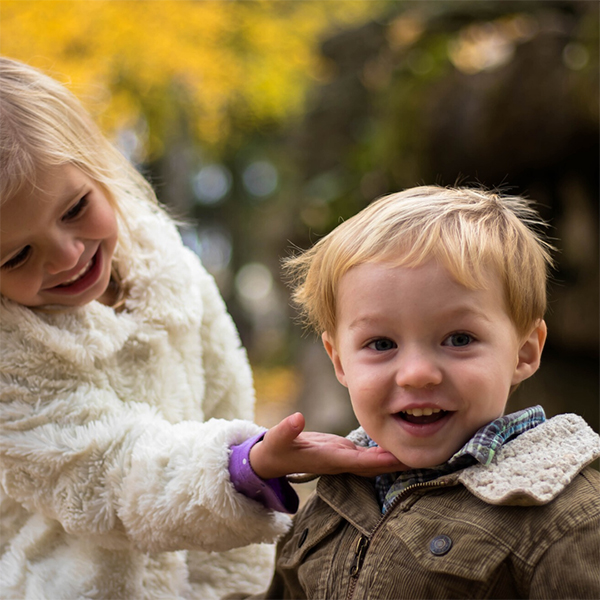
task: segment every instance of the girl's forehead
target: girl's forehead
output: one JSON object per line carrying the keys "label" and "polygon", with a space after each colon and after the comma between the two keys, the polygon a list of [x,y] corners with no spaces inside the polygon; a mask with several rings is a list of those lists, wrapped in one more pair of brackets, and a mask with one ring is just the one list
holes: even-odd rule
{"label": "girl's forehead", "polygon": [[1,183],[0,188],[2,196],[1,206],[10,198],[18,194],[26,193],[36,189],[40,184],[40,180],[45,174],[53,171],[57,167],[63,166],[67,162],[63,161],[59,162],[51,156],[41,151],[35,151],[29,148],[18,147],[7,159],[2,161],[2,169],[0,173]]}
{"label": "girl's forehead", "polygon": [[34,179],[23,182],[18,192],[13,197],[21,200],[25,199],[45,201],[53,199],[63,199],[68,195],[74,196],[85,186],[89,179],[80,169],[69,163],[65,164],[39,167],[36,171]]}
{"label": "girl's forehead", "polygon": [[82,171],[72,165],[62,165],[38,170],[35,183],[29,183],[22,185],[20,190],[4,201],[0,207],[2,218],[0,224],[1,237],[0,242],[3,248],[14,241],[18,241],[18,237],[31,228],[35,228],[38,224],[59,214],[83,192],[89,184],[89,180]]}

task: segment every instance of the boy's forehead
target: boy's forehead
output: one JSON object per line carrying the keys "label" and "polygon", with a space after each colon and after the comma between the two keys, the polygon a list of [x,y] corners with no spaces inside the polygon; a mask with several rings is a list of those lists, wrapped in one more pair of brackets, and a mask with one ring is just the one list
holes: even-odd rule
{"label": "boy's forehead", "polygon": [[376,259],[358,262],[349,266],[340,276],[337,282],[338,293],[341,284],[359,270],[364,276],[368,277],[370,273],[387,273],[391,276],[396,269],[411,271],[422,271],[433,267],[443,273],[466,292],[476,290],[503,289],[503,280],[494,265],[482,264],[481,268],[461,268],[450,262],[433,255],[420,260],[415,260],[410,257],[391,255]]}
{"label": "boy's forehead", "polygon": [[[349,307],[354,314],[345,324],[354,327],[369,320],[368,304],[372,291],[393,297],[402,297],[405,291],[410,296],[418,295],[423,290],[423,302],[433,299],[437,300],[436,294],[443,292],[438,287],[442,287],[445,294],[451,294],[446,297],[446,308],[456,316],[469,313],[486,319],[486,313],[478,305],[479,292],[492,292],[493,298],[499,301],[503,312],[509,314],[503,280],[492,266],[478,273],[476,277],[455,272],[450,266],[435,258],[414,264],[403,260],[375,260],[352,265],[339,279],[335,296],[335,310],[338,320],[342,309],[346,312]],[[405,279],[401,278],[398,286],[390,285],[399,273],[413,274],[421,273],[420,277],[411,276]],[[432,276],[436,273],[441,273],[441,278]]]}
{"label": "boy's forehead", "polygon": [[383,254],[354,262],[349,262],[344,270],[339,273],[338,285],[346,274],[358,268],[365,269],[377,269],[382,268],[391,270],[398,267],[417,269],[429,263],[436,263],[443,269],[459,284],[469,289],[487,289],[503,282],[497,268],[488,261],[483,261],[478,265],[461,265],[459,260],[450,260],[444,252],[432,252],[418,256],[407,252],[388,252]]}

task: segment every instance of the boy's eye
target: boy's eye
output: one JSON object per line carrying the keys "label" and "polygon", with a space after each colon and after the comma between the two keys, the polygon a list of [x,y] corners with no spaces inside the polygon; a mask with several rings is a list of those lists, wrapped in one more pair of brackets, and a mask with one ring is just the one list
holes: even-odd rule
{"label": "boy's eye", "polygon": [[71,220],[78,216],[83,210],[87,205],[89,201],[87,193],[72,207],[63,215],[62,219],[65,221]]}
{"label": "boy's eye", "polygon": [[444,340],[443,345],[448,346],[457,347],[461,347],[469,345],[473,340],[472,336],[468,334],[464,333],[456,333],[449,336]]}
{"label": "boy's eye", "polygon": [[31,248],[30,246],[25,246],[20,252],[5,262],[1,267],[3,269],[9,270],[17,267],[24,263],[29,255]]}
{"label": "boy's eye", "polygon": [[388,351],[392,349],[396,348],[396,344],[391,340],[385,338],[374,340],[374,341],[367,345],[370,348],[380,352]]}

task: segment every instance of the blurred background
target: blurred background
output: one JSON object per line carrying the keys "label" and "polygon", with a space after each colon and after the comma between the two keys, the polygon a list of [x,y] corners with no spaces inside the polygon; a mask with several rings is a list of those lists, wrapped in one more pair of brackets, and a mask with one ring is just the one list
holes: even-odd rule
{"label": "blurred background", "polygon": [[44,70],[64,83],[82,100],[106,133],[152,182],[161,201],[186,224],[180,229],[186,244],[196,251],[216,279],[247,348],[254,371],[258,398],[257,422],[269,426],[294,410],[303,410],[310,428],[344,434],[356,426],[345,389],[338,384],[319,339],[298,326],[281,273],[279,262],[296,248],[306,248],[378,196],[421,184],[479,184],[536,199],[558,253],[550,291],[549,338],[540,372],[511,397],[509,411],[541,402],[549,415],[577,411],[598,431],[599,419],[598,193],[599,187],[599,3],[592,1],[431,0],[209,1],[183,0],[1,1],[0,6],[0,52]]}

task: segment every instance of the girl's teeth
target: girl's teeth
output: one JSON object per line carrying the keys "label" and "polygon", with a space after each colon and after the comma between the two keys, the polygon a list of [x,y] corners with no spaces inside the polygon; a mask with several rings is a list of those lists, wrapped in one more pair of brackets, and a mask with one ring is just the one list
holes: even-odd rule
{"label": "girl's teeth", "polygon": [[402,412],[416,417],[427,416],[441,412],[441,409],[436,408],[432,408],[426,407],[428,408],[422,408],[408,409]]}
{"label": "girl's teeth", "polygon": [[93,260],[90,260],[80,272],[76,275],[67,281],[63,282],[62,286],[68,285],[76,281],[86,274],[89,269],[91,268]]}

